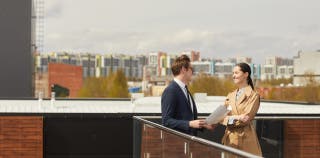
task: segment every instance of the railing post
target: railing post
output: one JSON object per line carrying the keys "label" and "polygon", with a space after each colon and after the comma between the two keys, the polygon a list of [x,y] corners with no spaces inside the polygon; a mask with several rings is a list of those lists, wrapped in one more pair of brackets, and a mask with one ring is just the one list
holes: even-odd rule
{"label": "railing post", "polygon": [[184,154],[187,155],[187,142],[184,142]]}

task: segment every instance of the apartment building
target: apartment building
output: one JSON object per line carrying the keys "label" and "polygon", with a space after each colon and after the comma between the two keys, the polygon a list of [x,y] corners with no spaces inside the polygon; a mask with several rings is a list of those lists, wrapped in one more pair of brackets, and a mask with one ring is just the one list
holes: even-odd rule
{"label": "apartment building", "polygon": [[120,69],[124,71],[126,77],[131,78],[142,78],[143,74],[143,67],[147,62],[147,58],[140,56],[116,55],[110,54],[104,55],[84,53],[79,54],[65,53],[66,52],[58,53],[55,52],[47,54],[37,54],[35,57],[35,68],[37,73],[47,73],[48,69],[48,63],[59,63],[73,65],[78,66],[82,66],[83,78],[90,77],[102,77],[107,76],[112,73]]}
{"label": "apartment building", "polygon": [[298,86],[305,85],[308,83],[308,78],[312,77],[316,80],[314,81],[320,82],[320,50],[316,51],[312,51],[298,52],[298,56],[294,57],[294,62],[293,67],[294,71],[293,76],[293,84]]}
{"label": "apartment building", "polygon": [[265,63],[266,64],[262,65],[261,72],[261,80],[272,79],[289,78],[293,76],[293,59],[284,58],[273,56],[272,57],[268,57],[265,59]]}
{"label": "apartment building", "polygon": [[196,75],[200,73],[204,73],[210,75],[214,75],[215,62],[213,61],[194,61],[195,62],[192,62],[193,70],[194,75]]}

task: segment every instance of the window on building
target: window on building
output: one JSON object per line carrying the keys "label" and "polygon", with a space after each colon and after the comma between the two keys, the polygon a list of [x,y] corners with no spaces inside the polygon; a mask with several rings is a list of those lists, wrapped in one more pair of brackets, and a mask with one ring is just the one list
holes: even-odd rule
{"label": "window on building", "polygon": [[273,73],[273,68],[271,67],[265,67],[265,73]]}
{"label": "window on building", "polygon": [[293,68],[289,68],[289,70],[288,68],[289,74],[293,74],[294,73],[294,69]]}
{"label": "window on building", "polygon": [[111,59],[109,58],[105,59],[104,60],[104,66],[111,66]]}
{"label": "window on building", "polygon": [[118,59],[113,59],[113,66],[120,66],[120,60]]}

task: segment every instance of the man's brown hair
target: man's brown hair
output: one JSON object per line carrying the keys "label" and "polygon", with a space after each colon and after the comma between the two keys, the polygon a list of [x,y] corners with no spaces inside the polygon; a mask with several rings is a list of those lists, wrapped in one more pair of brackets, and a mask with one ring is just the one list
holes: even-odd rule
{"label": "man's brown hair", "polygon": [[177,57],[172,64],[171,67],[172,72],[174,76],[175,76],[179,75],[181,70],[182,70],[182,67],[186,68],[187,70],[190,66],[190,58],[186,55],[182,55],[178,57]]}

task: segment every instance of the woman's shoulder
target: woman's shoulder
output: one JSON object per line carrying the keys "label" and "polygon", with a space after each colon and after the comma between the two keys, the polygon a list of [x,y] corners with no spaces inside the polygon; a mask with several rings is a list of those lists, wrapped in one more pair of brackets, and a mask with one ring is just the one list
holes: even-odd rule
{"label": "woman's shoulder", "polygon": [[227,94],[227,97],[233,96],[237,91],[237,89],[236,89],[232,91]]}
{"label": "woman's shoulder", "polygon": [[257,91],[253,90],[249,93],[251,94],[248,94],[249,97],[258,98],[260,98],[260,95]]}

